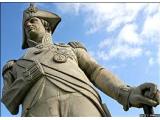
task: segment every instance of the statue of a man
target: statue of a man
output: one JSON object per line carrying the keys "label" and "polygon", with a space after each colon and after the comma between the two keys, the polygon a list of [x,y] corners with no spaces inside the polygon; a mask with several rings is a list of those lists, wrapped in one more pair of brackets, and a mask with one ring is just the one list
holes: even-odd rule
{"label": "statue of a man", "polygon": [[51,36],[61,19],[58,15],[47,11],[40,10],[32,5],[24,11],[23,22],[23,43],[22,48],[27,49],[25,54],[20,58],[16,60],[11,60],[3,67],[3,71],[4,85],[3,90],[2,101],[8,109],[12,114],[18,114],[19,106],[22,105],[22,116],[110,116],[110,114],[102,103],[101,99],[98,93],[95,88],[96,87],[103,91],[107,95],[118,101],[123,107],[126,112],[130,107],[136,107],[140,108],[144,106],[142,105],[156,106],[160,104],[160,97],[159,92],[155,84],[151,83],[145,83],[137,87],[131,87],[121,82],[116,76],[93,61],[87,52],[86,48],[78,42],[70,42],[67,44],[53,44]]}

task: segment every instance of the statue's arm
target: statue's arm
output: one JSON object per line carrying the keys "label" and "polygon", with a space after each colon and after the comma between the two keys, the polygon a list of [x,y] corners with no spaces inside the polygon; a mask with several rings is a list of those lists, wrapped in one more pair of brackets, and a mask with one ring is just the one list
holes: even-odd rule
{"label": "statue's arm", "polygon": [[[108,70],[103,68],[102,66],[98,65],[94,59],[88,54],[86,50],[82,45],[78,45],[80,43],[76,43],[78,44],[76,45],[73,45],[75,49],[75,52],[77,56],[79,66],[84,72],[93,84],[107,95],[118,101],[119,103],[123,105],[124,109],[124,110],[128,110],[129,106],[128,98],[130,91],[130,87],[129,87],[122,82],[122,81],[118,79],[118,77],[113,74]],[[79,46],[81,47],[78,47]]]}
{"label": "statue's arm", "polygon": [[[145,83],[140,85],[136,87],[130,87],[128,86],[124,83],[116,76],[111,72],[109,70],[105,69],[96,63],[90,56],[87,52],[85,48],[79,43],[74,43],[70,45],[76,50],[74,50],[76,54],[78,60],[78,64],[79,66],[84,72],[93,84],[107,95],[118,101],[119,103],[123,105],[124,110],[126,111],[130,108],[128,107],[136,107],[140,108],[144,106],[144,104],[147,105],[152,106],[156,106],[160,104],[160,93],[155,84],[151,83]],[[147,93],[147,94],[145,93],[146,91]]]}
{"label": "statue's arm", "polygon": [[15,60],[11,60],[7,62],[4,66],[2,71],[3,81],[2,97],[2,101],[10,112],[13,114],[17,114],[18,113],[18,109],[19,108],[15,107],[16,106],[12,104],[12,99],[13,95],[9,96],[11,95],[8,95],[8,91],[13,91],[14,93],[13,89],[11,89],[13,84],[15,80],[16,74],[13,68],[14,64],[15,64]]}
{"label": "statue's arm", "polygon": [[3,86],[2,97],[4,95],[6,91],[10,88],[11,84],[14,82],[15,78],[14,76],[15,76],[13,72],[13,66],[15,61],[13,60],[11,60],[7,62],[4,66],[2,71],[3,81]]}

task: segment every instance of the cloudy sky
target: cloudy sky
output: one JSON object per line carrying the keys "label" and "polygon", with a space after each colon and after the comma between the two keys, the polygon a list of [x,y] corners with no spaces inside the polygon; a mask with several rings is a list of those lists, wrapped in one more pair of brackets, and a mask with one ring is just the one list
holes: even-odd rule
{"label": "cloudy sky", "polygon": [[[111,70],[115,74],[123,81],[127,84],[131,86],[137,86],[142,83],[147,82],[151,82],[155,83],[160,87],[160,74],[159,70],[160,62],[160,29],[159,31],[160,23],[160,3],[38,3],[36,4],[39,8],[54,12],[60,16],[61,16],[62,20],[58,27],[53,35],[53,42],[62,42],[66,43],[70,41],[79,41],[85,45],[88,51],[95,60],[101,65],[107,69]],[[22,18],[22,13],[24,9],[28,6],[28,3],[2,3],[1,29],[2,39],[1,37],[2,59],[1,66],[3,66],[8,60],[12,59],[16,59],[20,57],[25,52],[21,50],[22,32],[22,28],[21,24]],[[109,109],[113,116],[139,116],[139,114],[144,113],[142,109],[131,108],[128,112],[124,112],[121,105],[116,102],[99,91],[102,97],[103,101],[107,104]],[[2,104],[2,116],[8,116],[10,115]],[[155,112],[160,113],[158,110],[160,107],[156,107]]]}

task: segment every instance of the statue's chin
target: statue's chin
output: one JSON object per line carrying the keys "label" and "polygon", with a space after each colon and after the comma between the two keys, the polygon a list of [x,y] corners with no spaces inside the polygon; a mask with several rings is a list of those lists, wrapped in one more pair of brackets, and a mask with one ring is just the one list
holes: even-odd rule
{"label": "statue's chin", "polygon": [[29,30],[29,34],[30,38],[36,38],[38,35],[36,31],[35,30],[31,30],[30,32]]}
{"label": "statue's chin", "polygon": [[33,30],[32,29],[29,33],[30,37],[30,39],[38,43],[42,42],[41,41],[40,37],[41,39],[40,34]]}

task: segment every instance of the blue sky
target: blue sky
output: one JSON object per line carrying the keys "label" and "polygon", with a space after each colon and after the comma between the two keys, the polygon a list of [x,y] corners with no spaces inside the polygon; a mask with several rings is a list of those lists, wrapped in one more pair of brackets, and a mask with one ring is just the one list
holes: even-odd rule
{"label": "blue sky", "polygon": [[[88,51],[93,58],[101,65],[107,69],[111,70],[115,74],[123,81],[127,84],[131,86],[137,86],[142,83],[147,82],[151,82],[156,83],[159,87],[160,85],[159,67],[160,63],[160,32],[159,28],[160,24],[160,4],[156,3],[130,3],[126,4],[114,3],[37,3],[38,7],[55,13],[59,15],[62,19],[62,20],[55,31],[53,35],[53,41],[58,43],[61,42],[67,43],[70,41],[79,41],[85,45]],[[1,10],[1,68],[9,59],[17,59],[22,56],[25,51],[21,49],[22,39],[22,20],[23,10],[27,8],[29,4],[27,3],[2,3]],[[110,98],[99,91],[103,101],[106,103],[112,115],[117,117],[122,116],[139,116],[139,114],[143,113],[143,109],[132,108],[127,112],[123,111],[122,106],[115,101]],[[1,106],[1,116],[12,116],[7,110],[2,103]],[[160,114],[159,107],[155,108],[155,112]],[[1,87],[3,86],[2,77],[1,79]],[[20,117],[20,114],[16,115]]]}

